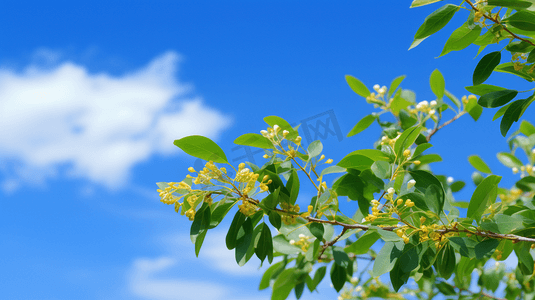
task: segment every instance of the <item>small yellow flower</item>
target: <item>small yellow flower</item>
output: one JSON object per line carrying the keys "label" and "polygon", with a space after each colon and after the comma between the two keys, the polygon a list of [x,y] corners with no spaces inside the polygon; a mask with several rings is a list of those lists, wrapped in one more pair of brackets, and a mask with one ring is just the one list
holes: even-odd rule
{"label": "small yellow flower", "polygon": [[405,157],[409,157],[411,155],[411,151],[409,149],[405,149],[407,150],[404,150],[403,154]]}
{"label": "small yellow flower", "polygon": [[328,159],[324,162],[327,164],[331,164],[333,161],[333,159]]}
{"label": "small yellow flower", "polygon": [[188,170],[190,172],[195,172],[195,169],[193,167],[189,167]]}
{"label": "small yellow flower", "polygon": [[419,165],[422,163],[418,160],[414,160],[416,161],[413,161],[413,164],[418,166]]}

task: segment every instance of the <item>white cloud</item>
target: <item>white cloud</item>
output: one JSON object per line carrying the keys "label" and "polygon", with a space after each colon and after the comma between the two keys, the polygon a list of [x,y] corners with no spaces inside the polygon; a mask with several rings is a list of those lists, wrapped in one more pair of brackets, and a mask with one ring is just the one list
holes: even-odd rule
{"label": "white cloud", "polygon": [[[188,98],[191,87],[176,80],[176,74],[179,58],[176,53],[168,52],[156,58],[146,66],[133,72],[119,76],[112,76],[105,73],[91,74],[82,66],[69,62],[65,62],[53,68],[27,67],[22,73],[0,68],[0,172],[5,174],[4,190],[14,189],[25,180],[35,184],[57,175],[58,170],[66,170],[68,175],[88,179],[112,188],[126,184],[132,166],[156,154],[169,154],[177,150],[172,144],[173,140],[187,135],[198,134],[214,138],[230,125],[230,119],[218,111],[205,105],[200,98]],[[49,60],[55,59],[51,53],[44,53]]]}
{"label": "white cloud", "polygon": [[129,288],[131,293],[138,297],[147,299],[162,300],[176,300],[219,299],[227,299],[228,289],[225,287],[209,281],[196,280],[180,278],[158,278],[158,274],[177,266],[177,261],[168,257],[160,257],[155,259],[135,259],[129,278]]}

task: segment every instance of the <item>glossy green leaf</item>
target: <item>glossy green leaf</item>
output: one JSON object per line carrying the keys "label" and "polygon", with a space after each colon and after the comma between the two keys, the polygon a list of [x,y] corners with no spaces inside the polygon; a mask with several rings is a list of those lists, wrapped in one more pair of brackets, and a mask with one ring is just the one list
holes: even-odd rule
{"label": "glossy green leaf", "polygon": [[331,281],[333,286],[338,293],[342,288],[347,280],[346,275],[346,269],[338,264],[334,263],[331,268]]}
{"label": "glossy green leaf", "polygon": [[411,4],[410,8],[418,7],[434,3],[441,1],[443,0],[413,0]]}
{"label": "glossy green leaf", "polygon": [[300,185],[299,178],[296,170],[294,168],[291,172],[289,179],[288,179],[286,187],[290,193],[290,204],[294,204],[297,199],[299,193]]}
{"label": "glossy green leaf", "polygon": [[523,99],[512,102],[505,112],[500,124],[500,130],[501,134],[505,137],[508,131],[514,122],[518,121],[521,113],[522,113],[523,107],[527,99]]}
{"label": "glossy green leaf", "polygon": [[209,230],[203,230],[196,236],[195,243],[195,253],[196,257],[198,257],[200,252],[200,250],[207,232]]}
{"label": "glossy green leaf", "polygon": [[291,268],[285,270],[278,276],[273,285],[272,292],[271,300],[285,300],[289,295],[293,288],[295,287],[298,276],[296,268]]}
{"label": "glossy green leaf", "polygon": [[482,241],[476,245],[475,246],[474,248],[476,256],[477,259],[481,259],[490,254],[492,254],[499,244],[499,241],[495,239],[488,239],[483,241]]}
{"label": "glossy green leaf", "polygon": [[335,263],[345,268],[347,268],[350,262],[351,262],[347,253],[340,247],[334,247],[333,250],[333,256]]}
{"label": "glossy green leaf", "polygon": [[314,237],[321,241],[323,240],[324,230],[325,232],[324,226],[322,223],[318,223],[314,222],[308,225],[310,231]]}
{"label": "glossy green leaf", "polygon": [[394,151],[398,157],[401,157],[404,150],[405,150],[412,146],[412,145],[416,140],[423,129],[422,126],[415,126],[408,129],[401,134],[394,145]]}
{"label": "glossy green leaf", "polygon": [[[436,193],[434,196],[434,203],[427,203],[427,207],[438,215],[441,212],[444,205],[445,197],[445,193],[442,187],[441,183],[434,175],[427,171],[421,170],[416,170],[414,171],[410,171],[409,173],[413,178],[416,182],[415,187],[419,192],[425,195],[427,193],[430,186],[437,186],[429,191],[432,193]],[[410,199],[415,202],[415,206],[417,203],[414,199]]]}
{"label": "glossy green leaf", "polygon": [[243,265],[247,260],[246,256],[248,251],[251,246],[251,244],[253,237],[253,225],[251,219],[247,218],[242,224],[237,236],[236,243],[235,255],[236,261],[239,265]]}
{"label": "glossy green leaf", "polygon": [[498,65],[495,69],[495,71],[500,72],[512,74],[522,78],[528,81],[529,82],[533,82],[535,79],[535,73],[531,72],[531,73],[526,72],[531,68],[528,66],[524,66],[521,70],[517,70],[512,62],[507,62],[509,63],[505,63]]}
{"label": "glossy green leaf", "polygon": [[482,95],[492,92],[498,91],[505,90],[505,88],[497,86],[485,84],[478,84],[480,85],[469,86],[465,87],[466,90],[473,94],[481,96]]}
{"label": "glossy green leaf", "polygon": [[455,182],[451,184],[450,189],[451,187],[452,192],[457,192],[461,190],[465,186],[465,182],[461,181],[455,181]]}
{"label": "glossy green leaf", "polygon": [[453,248],[447,243],[441,250],[438,255],[436,262],[438,267],[438,271],[439,275],[445,279],[450,278],[454,271],[456,263],[455,252]]}
{"label": "glossy green leaf", "polygon": [[328,174],[337,173],[341,173],[346,172],[347,169],[336,165],[332,165],[334,166],[330,166],[322,170],[321,174],[320,172],[320,177]]}
{"label": "glossy green leaf", "polygon": [[377,118],[375,115],[367,115],[360,120],[347,135],[347,137],[350,137],[355,135],[363,131],[369,127]]}
{"label": "glossy green leaf", "polygon": [[268,262],[271,263],[273,259],[273,242],[271,232],[268,225],[262,222],[261,233],[257,238],[255,242],[255,253],[262,262],[267,255],[268,258]]}
{"label": "glossy green leaf", "polygon": [[365,98],[369,96],[371,93],[369,90],[361,81],[354,77],[349,75],[345,76],[346,81],[352,90],[359,95]]}
{"label": "glossy green leaf", "polygon": [[497,192],[498,184],[501,180],[501,176],[489,175],[477,186],[471,198],[468,208],[467,213],[467,217],[475,219],[479,222],[479,218],[487,207],[495,202],[497,196]]}
{"label": "glossy green leaf", "polygon": [[497,225],[498,229],[498,233],[507,234],[508,234],[515,230],[519,229],[523,227],[522,220],[518,218],[511,216],[503,214],[499,214],[495,216],[495,221]]}
{"label": "glossy green leaf", "polygon": [[514,9],[524,9],[529,7],[534,3],[528,2],[530,1],[512,0],[487,0],[487,4],[489,5],[496,6],[506,7]]}
{"label": "glossy green leaf", "polygon": [[492,121],[494,121],[499,118],[503,116],[512,103],[509,103],[509,104],[502,106],[495,114],[492,119]]}
{"label": "glossy green leaf", "polygon": [[445,81],[443,76],[439,70],[435,69],[432,73],[430,77],[430,85],[433,92],[438,99],[439,99],[443,98],[444,94],[445,86]]}
{"label": "glossy green leaf", "polygon": [[528,192],[535,191],[535,177],[533,176],[526,176],[522,178],[516,183],[516,185],[517,187],[524,191]]}
{"label": "glossy green leaf", "polygon": [[512,26],[522,30],[529,31],[535,31],[535,12],[524,10],[515,13],[509,17],[503,20],[503,22],[506,22]]}
{"label": "glossy green leaf", "polygon": [[519,168],[523,166],[522,162],[516,157],[513,155],[509,153],[503,152],[501,152],[497,154],[497,157],[500,162],[506,166],[510,168],[517,167]]}
{"label": "glossy green leaf", "polygon": [[473,85],[477,85],[481,84],[487,80],[492,73],[496,66],[500,63],[501,57],[501,53],[498,51],[492,52],[487,54],[480,60],[475,69],[473,75]]}
{"label": "glossy green leaf", "polygon": [[360,149],[362,150],[357,150],[350,153],[346,156],[355,155],[361,155],[369,158],[373,160],[374,161],[389,161],[390,159],[387,155],[380,150],[374,149]]}
{"label": "glossy green leaf", "polygon": [[344,247],[344,251],[348,253],[352,253],[356,255],[359,255],[367,253],[369,249],[380,237],[379,233],[375,231],[368,231],[356,241],[349,246],[345,248]]}
{"label": "glossy green leaf", "polygon": [[195,135],[191,136],[188,136],[178,140],[174,140],[174,144],[186,153],[192,156],[208,161],[212,161],[218,163],[228,163],[226,156],[222,149],[214,142],[208,138],[202,136]]}
{"label": "glossy green leaf", "polygon": [[227,231],[226,240],[226,245],[229,250],[234,249],[236,246],[236,241],[238,233],[246,217],[244,214],[239,211],[235,214],[230,227],[228,233]]}
{"label": "glossy green leaf", "polygon": [[273,149],[274,147],[271,141],[265,137],[259,134],[253,133],[248,133],[243,135],[242,135],[234,140],[234,143],[240,145],[255,147],[265,149]]}
{"label": "glossy green leaf", "polygon": [[442,56],[452,51],[458,51],[464,49],[470,45],[478,38],[481,32],[482,28],[478,25],[472,26],[467,22],[453,32],[446,42],[440,56]]}
{"label": "glossy green leaf", "polygon": [[510,52],[526,53],[533,49],[533,45],[530,43],[526,41],[512,41],[506,46],[506,50]]}
{"label": "glossy green leaf", "polygon": [[402,75],[397,77],[392,81],[388,90],[387,98],[389,98],[393,95],[394,91],[398,88],[402,81],[405,79],[406,75]]}
{"label": "glossy green leaf", "polygon": [[315,290],[317,286],[323,279],[326,273],[326,266],[323,266],[317,269],[311,282],[312,283],[308,283],[308,287],[311,292]]}
{"label": "glossy green leaf", "polygon": [[515,98],[519,91],[513,90],[506,90],[498,91],[485,94],[478,99],[478,104],[484,107],[491,108],[498,107],[506,104],[510,101]]}
{"label": "glossy green leaf", "polygon": [[488,174],[492,173],[491,169],[488,166],[479,156],[475,155],[472,155],[468,157],[468,159],[469,163],[477,170],[483,173],[487,173]]}
{"label": "glossy green leaf", "polygon": [[441,29],[448,23],[459,8],[457,5],[448,4],[443,6],[426,17],[423,23],[419,28],[414,36],[414,40],[409,50],[415,47],[424,40],[424,39],[437,32]]}
{"label": "glossy green leaf", "polygon": [[436,154],[426,154],[428,155],[423,155],[417,158],[421,163],[422,164],[429,164],[434,162],[438,162],[442,161],[442,157],[440,155]]}
{"label": "glossy green leaf", "polygon": [[415,157],[419,155],[431,147],[432,147],[432,145],[428,143],[423,143],[419,145],[418,145],[413,153],[413,157]]}
{"label": "glossy green leaf", "polygon": [[533,49],[529,54],[526,60],[527,63],[534,63],[535,61],[535,49]]}

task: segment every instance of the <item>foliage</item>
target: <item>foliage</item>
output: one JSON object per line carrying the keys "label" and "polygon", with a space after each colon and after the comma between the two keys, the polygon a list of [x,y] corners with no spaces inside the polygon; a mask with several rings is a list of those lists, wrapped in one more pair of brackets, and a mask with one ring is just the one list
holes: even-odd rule
{"label": "foliage", "polygon": [[[473,3],[465,0],[461,6],[446,4],[426,18],[416,34],[411,49],[442,28],[462,9],[468,11],[468,19],[446,42],[441,55],[461,50],[471,44],[480,45],[480,53],[486,46],[509,39],[505,51],[512,53],[512,62],[501,64],[501,50],[484,55],[473,72],[473,85],[466,88],[475,95],[462,96],[460,100],[446,89],[444,77],[437,69],[430,75],[430,87],[437,99],[416,103],[414,92],[400,87],[405,76],[396,77],[388,87],[374,84],[372,93],[357,77],[345,76],[349,87],[378,110],[364,117],[347,135],[353,136],[376,124],[381,128],[380,137],[369,149],[354,150],[334,165],[332,159],[326,159],[321,141],[314,141],[304,149],[298,127],[293,127],[284,119],[273,115],[264,118],[268,128],[257,133],[246,133],[235,140],[236,144],[264,149],[266,162],[261,167],[245,161],[236,169],[229,163],[223,150],[210,139],[200,136],[190,136],[175,141],[175,145],[188,154],[208,161],[202,170],[188,169],[190,173],[180,182],[158,183],[161,200],[192,221],[190,235],[198,256],[208,230],[217,227],[228,214],[233,215],[226,237],[226,248],[234,249],[236,262],[242,266],[255,255],[262,261],[271,264],[262,277],[259,289],[272,288],[272,299],[286,299],[292,291],[300,298],[306,288],[312,293],[326,276],[342,299],[364,299],[368,298],[403,299],[408,295],[418,299],[447,298],[467,299],[498,298],[493,295],[501,284],[506,299],[535,298],[533,247],[535,242],[535,126],[523,119],[518,130],[507,139],[511,151],[498,153],[496,158],[520,177],[513,188],[500,187],[501,180],[478,155],[469,156],[469,162],[476,170],[472,176],[476,187],[469,202],[456,201],[454,196],[466,183],[431,172],[432,163],[442,160],[439,154],[429,153],[431,140],[439,130],[466,114],[477,121],[484,107],[500,107],[494,118],[502,117],[501,132],[506,135],[513,123],[518,121],[535,96],[511,102],[521,91],[483,84],[493,71],[511,73],[531,82],[535,61],[535,2],[531,0],[490,0]],[[488,262],[504,260],[515,254],[519,265],[511,272],[498,263],[490,267]],[[356,203],[356,212],[342,211],[338,202],[346,197]],[[298,196],[305,185],[313,188],[315,195],[308,202]],[[414,0],[412,7],[438,2],[434,0]],[[390,283],[381,282],[381,275],[389,273]],[[472,275],[474,270],[479,275],[475,283]]]}

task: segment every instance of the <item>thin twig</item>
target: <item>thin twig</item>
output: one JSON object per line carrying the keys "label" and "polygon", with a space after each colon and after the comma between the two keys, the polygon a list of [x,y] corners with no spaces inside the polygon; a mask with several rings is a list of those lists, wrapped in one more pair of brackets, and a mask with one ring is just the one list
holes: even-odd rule
{"label": "thin twig", "polygon": [[[492,18],[492,17],[482,13],[483,17],[497,24],[502,26],[502,28],[506,31],[513,37],[520,40],[528,43],[534,46],[535,46],[535,43],[527,39],[520,37],[512,32],[498,20],[496,19],[498,18]],[[469,4],[476,12],[480,12],[480,10],[469,0],[465,0],[465,2]]]}
{"label": "thin twig", "polygon": [[466,111],[462,111],[451,119],[447,121],[441,125],[437,127],[432,131],[429,134],[426,139],[427,141],[428,142],[429,142],[431,138],[437,131],[450,124],[466,113]]}

